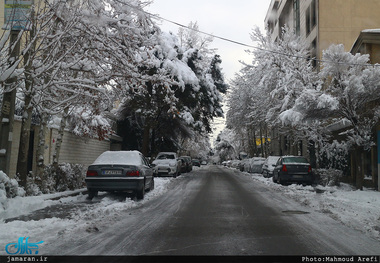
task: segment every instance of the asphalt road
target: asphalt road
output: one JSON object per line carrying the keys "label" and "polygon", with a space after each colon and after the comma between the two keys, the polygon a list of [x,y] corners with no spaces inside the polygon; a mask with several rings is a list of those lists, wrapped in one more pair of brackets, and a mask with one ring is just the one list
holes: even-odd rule
{"label": "asphalt road", "polygon": [[342,225],[326,215],[316,214],[312,211],[306,211],[293,201],[284,199],[282,195],[261,188],[248,176],[227,168],[210,166],[179,177],[170,184],[170,189],[162,195],[110,220],[108,226],[96,231],[68,240],[63,237],[57,241],[55,247],[46,252],[51,255],[216,255],[374,255],[380,251],[379,243],[363,235],[359,232]]}

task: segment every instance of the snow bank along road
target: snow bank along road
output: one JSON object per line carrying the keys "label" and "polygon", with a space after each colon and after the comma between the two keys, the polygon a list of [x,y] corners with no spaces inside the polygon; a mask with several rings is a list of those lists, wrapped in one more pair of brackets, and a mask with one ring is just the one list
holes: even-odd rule
{"label": "snow bank along road", "polygon": [[32,242],[44,240],[39,249],[39,255],[54,255],[378,255],[380,248],[380,240],[345,225],[334,219],[331,215],[301,204],[259,180],[253,180],[252,176],[238,171],[216,166],[206,166],[174,179],[170,178],[156,178],[156,188],[141,201],[123,199],[107,194],[92,201],[85,201],[85,196],[73,197],[60,200],[65,208],[72,203],[68,217],[62,218],[57,217],[35,220],[16,220],[0,225],[1,245],[0,254],[4,255],[4,244],[15,241],[21,236],[29,236]]}

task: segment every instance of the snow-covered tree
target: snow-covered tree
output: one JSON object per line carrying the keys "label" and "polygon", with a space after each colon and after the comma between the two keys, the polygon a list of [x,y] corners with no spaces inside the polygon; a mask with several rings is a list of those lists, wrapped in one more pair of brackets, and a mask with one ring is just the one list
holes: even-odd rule
{"label": "snow-covered tree", "polygon": [[373,133],[373,129],[380,119],[380,69],[379,65],[369,65],[369,55],[363,55],[359,54],[353,55],[349,52],[345,52],[343,45],[333,45],[323,52],[323,66],[320,74],[321,78],[327,82],[326,86],[323,91],[324,94],[319,97],[320,103],[325,102],[323,107],[340,120],[346,120],[349,124],[350,128],[346,133],[348,139],[348,143],[353,146],[362,147],[367,150],[374,144]]}
{"label": "snow-covered tree", "polygon": [[237,149],[238,145],[237,145],[235,137],[236,137],[236,134],[233,129],[225,128],[217,137],[216,141],[214,143],[215,156],[219,156],[219,161],[221,162],[238,158],[239,149]]}
{"label": "snow-covered tree", "polygon": [[156,36],[156,45],[148,52],[140,55],[147,62],[139,68],[141,73],[150,75],[145,82],[137,83],[129,88],[123,99],[119,113],[120,119],[124,120],[124,125],[133,129],[137,140],[142,140],[141,149],[146,155],[150,152],[159,151],[160,145],[172,145],[171,150],[178,149],[178,139],[191,136],[194,129],[200,132],[211,132],[211,120],[215,117],[222,115],[221,102],[221,95],[227,88],[222,76],[220,65],[221,61],[218,55],[210,60],[210,64],[205,68],[203,57],[200,51],[194,48],[182,49],[175,34],[158,32]]}
{"label": "snow-covered tree", "polygon": [[[300,127],[299,123],[293,126],[293,121],[288,119],[293,118],[298,119],[296,114],[288,114],[295,104],[298,98],[302,96],[306,90],[314,90],[318,87],[317,75],[313,70],[312,64],[307,58],[309,55],[309,46],[291,31],[289,28],[285,27],[282,32],[281,38],[275,41],[271,39],[269,34],[263,35],[258,28],[254,29],[251,35],[252,40],[257,43],[257,48],[249,52],[253,56],[253,60],[251,64],[246,64],[232,82],[233,91],[229,96],[229,110],[227,114],[227,124],[234,128],[239,133],[248,138],[248,142],[254,142],[251,148],[256,154],[256,138],[260,138],[267,137],[267,133],[268,129],[276,129],[282,133],[297,139],[306,138],[306,134],[299,131]],[[261,146],[262,154],[264,154],[265,148]]]}
{"label": "snow-covered tree", "polygon": [[205,68],[211,63],[211,59],[213,58],[218,49],[210,47],[213,41],[213,37],[206,35],[206,36],[201,33],[199,26],[197,22],[190,22],[187,27],[188,28],[180,27],[178,30],[179,45],[185,50],[194,49],[199,51],[203,56],[203,62]]}

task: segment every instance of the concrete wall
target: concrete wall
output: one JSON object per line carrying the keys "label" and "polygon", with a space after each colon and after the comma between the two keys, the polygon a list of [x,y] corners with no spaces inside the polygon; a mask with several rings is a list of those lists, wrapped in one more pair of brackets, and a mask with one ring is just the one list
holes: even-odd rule
{"label": "concrete wall", "polygon": [[[69,132],[65,131],[61,147],[59,159],[60,163],[71,163],[89,165],[102,153],[105,151],[110,150],[110,141],[106,140],[100,141],[96,139],[82,138],[75,135]],[[54,148],[56,144],[56,139],[58,134],[57,130],[53,129],[51,133],[51,147],[48,147],[51,149],[50,156],[50,162],[52,162],[52,157],[54,153]]]}
{"label": "concrete wall", "polygon": [[380,0],[319,0],[319,34],[320,52],[332,44],[344,44],[346,51],[349,51],[362,30],[380,28],[380,18],[379,14],[380,6]]}
{"label": "concrete wall", "polygon": [[[68,163],[81,164],[88,166],[103,152],[111,149],[111,142],[108,140],[100,141],[96,139],[84,138],[79,137],[67,131],[65,131],[62,142],[59,161],[61,163]],[[14,177],[16,173],[20,135],[21,121],[15,121],[14,125],[13,140],[12,144],[11,161],[10,173],[9,176]],[[45,151],[44,156],[45,164],[51,164],[53,161],[53,156],[57,139],[58,131],[55,129],[47,129],[45,135]],[[36,151],[38,143],[39,127],[36,126],[32,128],[34,130],[33,147],[33,170],[36,170]]]}

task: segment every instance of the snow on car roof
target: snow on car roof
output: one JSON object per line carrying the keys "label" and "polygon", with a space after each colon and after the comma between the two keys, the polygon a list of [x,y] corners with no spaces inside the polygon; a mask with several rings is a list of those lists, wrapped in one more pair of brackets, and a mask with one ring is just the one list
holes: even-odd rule
{"label": "snow on car roof", "polygon": [[140,154],[138,151],[107,151],[103,153],[94,161],[93,165],[118,164],[127,165],[140,165],[142,164]]}

